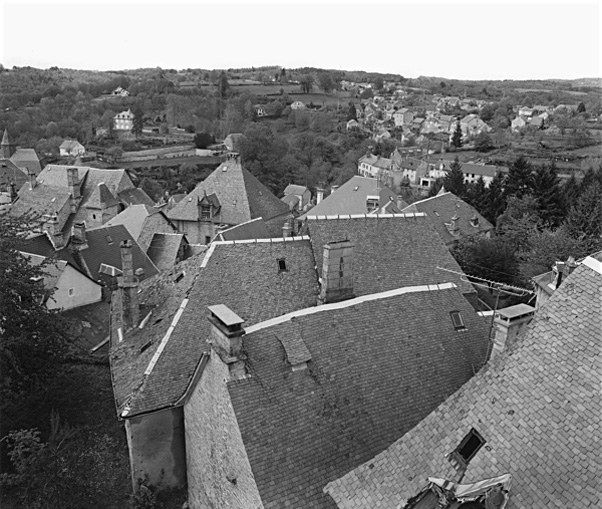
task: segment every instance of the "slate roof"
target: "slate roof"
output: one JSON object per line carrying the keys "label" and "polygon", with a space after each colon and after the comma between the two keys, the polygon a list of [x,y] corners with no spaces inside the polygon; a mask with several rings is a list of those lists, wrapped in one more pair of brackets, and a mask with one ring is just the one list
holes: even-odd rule
{"label": "slate roof", "polygon": [[307,187],[299,185],[291,184],[290,184],[285,188],[284,193],[285,196],[292,195],[301,195],[301,197],[304,193],[308,191]]}
{"label": "slate roof", "polygon": [[119,199],[127,205],[129,206],[136,205],[146,205],[151,207],[155,205],[154,202],[142,188],[131,187],[120,192],[118,194]]}
{"label": "slate roof", "polygon": [[324,245],[332,241],[350,240],[354,245],[353,258],[354,262],[354,291],[356,295],[364,295],[409,286],[438,283],[451,281],[457,284],[463,294],[475,294],[471,284],[462,280],[461,276],[438,270],[436,266],[462,272],[459,266],[434,230],[428,218],[423,215],[407,215],[384,215],[334,219],[307,219],[307,225],[319,274],[321,275],[322,269]]}
{"label": "slate roof", "polygon": [[[228,389],[255,481],[265,508],[298,507],[336,507],[322,490],[326,484],[382,451],[414,426],[448,396],[474,375],[486,359],[487,345],[487,329],[471,307],[454,288],[438,290],[428,290],[385,297],[380,294],[365,302],[347,301],[326,311],[314,308],[313,312],[256,331],[251,327],[243,340],[243,347],[252,369],[250,378],[228,382]],[[448,313],[453,310],[460,311],[465,319],[466,332],[456,332]],[[308,358],[312,357],[306,370],[293,372],[290,365]],[[288,340],[302,347],[293,350],[285,345]]]}
{"label": "slate roof", "polygon": [[166,213],[171,220],[198,221],[199,215],[197,204],[197,198],[202,198],[206,192],[207,195],[215,194],[219,201],[221,208],[215,220],[221,223],[235,225],[260,217],[266,220],[289,213],[288,206],[272,194],[270,190],[248,171],[242,167],[241,163],[235,159],[230,159],[224,162],[190,193]]}
{"label": "slate roof", "polygon": [[76,140],[70,139],[65,139],[58,148],[61,149],[69,151],[75,148],[79,149],[80,148],[84,148],[84,146]]}
{"label": "slate roof", "polygon": [[265,223],[262,218],[258,218],[229,228],[221,231],[216,237],[217,240],[224,241],[250,240],[251,239],[262,239],[271,238]]}
{"label": "slate roof", "polygon": [[155,265],[160,271],[167,270],[174,266],[176,262],[182,242],[184,242],[184,235],[176,233],[155,233],[152,238],[146,253]]}
{"label": "slate roof", "polygon": [[15,184],[17,190],[20,189],[23,184],[28,181],[28,175],[21,169],[16,165],[9,159],[0,159],[0,185],[7,185],[11,183]]}
{"label": "slate roof", "polygon": [[[402,212],[425,212],[431,220],[436,230],[446,244],[454,243],[459,237],[483,233],[493,230],[493,225],[477,212],[475,208],[465,202],[450,192],[446,192],[414,203],[405,208]],[[450,231],[452,228],[452,218],[456,217],[455,226],[457,229],[453,235]],[[471,224],[471,220],[474,216],[479,219],[476,227]]]}
{"label": "slate roof", "polygon": [[24,170],[26,173],[38,175],[41,171],[40,161],[37,154],[33,148],[17,148],[14,154],[9,159],[18,167]]}
{"label": "slate roof", "polygon": [[130,233],[134,239],[138,239],[144,229],[145,222],[149,216],[161,211],[153,207],[141,204],[129,206],[113,218],[106,222],[104,226],[111,226],[119,224],[124,225]]}
{"label": "slate roof", "polygon": [[[123,343],[116,342],[114,330],[110,357],[117,408],[120,414],[127,406],[130,416],[147,411],[172,406],[185,394],[203,355],[209,351],[206,342],[210,328],[206,315],[206,306],[222,303],[235,310],[249,325],[295,310],[315,305],[317,301],[318,285],[310,243],[308,239],[287,238],[286,242],[280,239],[240,242],[214,242],[205,255],[192,257],[185,261],[186,278],[196,273],[186,292],[189,301],[165,347],[149,375],[144,373],[183,298],[182,291],[174,296],[170,292],[174,282],[162,284],[166,277],[162,275],[147,284],[153,287],[140,293],[141,302],[154,299],[155,293],[164,292],[150,308],[165,318],[156,328],[157,333],[137,329],[127,335]],[[281,257],[286,260],[288,271],[279,271],[278,261]],[[118,302],[118,292],[114,292],[114,313]],[[150,341],[150,346],[141,353],[139,348]],[[257,305],[257,298],[261,297],[261,305]],[[166,285],[165,290],[156,289]]]}
{"label": "slate roof", "polygon": [[[55,214],[62,210],[70,200],[70,194],[68,190],[57,187],[39,184],[31,189],[29,182],[22,186],[18,193],[18,198],[11,207],[10,212],[10,216],[18,217],[28,213],[40,218],[45,214]],[[59,214],[59,221],[58,227],[61,231],[66,221],[60,222],[67,217]]]}
{"label": "slate roof", "polygon": [[395,201],[396,195],[388,188],[377,183],[377,179],[356,175],[340,186],[337,190],[326,197],[322,201],[298,219],[303,220],[311,216],[349,214],[363,214],[367,213],[366,201],[368,196],[378,196],[380,207],[382,207],[389,201]]}
{"label": "slate roof", "polygon": [[446,457],[473,427],[487,442],[470,461],[462,482],[468,482],[507,473],[512,475],[508,508],[600,507],[600,480],[602,476],[602,463],[600,459],[600,416],[602,412],[600,392],[602,309],[602,262],[591,257],[581,264],[538,311],[524,336],[515,341],[506,354],[498,357],[412,430],[381,454],[327,486],[326,490],[342,508],[399,507],[423,487],[427,476],[447,478],[457,475]]}
{"label": "slate roof", "polygon": [[103,207],[110,207],[120,204],[119,200],[115,197],[104,183],[99,183],[96,187],[91,193],[86,201],[85,207],[90,208],[95,208],[99,209]]}
{"label": "slate roof", "polygon": [[[57,282],[68,263],[67,261],[59,259],[49,259],[47,263],[42,269],[44,273],[43,280],[44,289],[48,291],[54,291]],[[37,254],[20,251],[20,252],[28,261],[31,266],[38,266],[44,263],[47,259],[47,257]]]}

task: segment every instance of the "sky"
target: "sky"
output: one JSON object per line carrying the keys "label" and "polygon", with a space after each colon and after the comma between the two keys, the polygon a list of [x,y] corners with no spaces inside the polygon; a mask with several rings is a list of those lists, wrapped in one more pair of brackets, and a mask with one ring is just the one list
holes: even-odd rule
{"label": "sky", "polygon": [[407,77],[430,76],[461,79],[527,79],[601,77],[600,44],[601,10],[599,0],[554,2],[509,0],[454,1],[444,0],[362,2],[272,1],[267,2],[182,0],[155,2],[104,0],[52,1],[0,0],[0,61],[5,67],[22,66],[112,70],[148,67],[213,69],[278,65],[288,68],[308,66],[321,68],[394,73]]}

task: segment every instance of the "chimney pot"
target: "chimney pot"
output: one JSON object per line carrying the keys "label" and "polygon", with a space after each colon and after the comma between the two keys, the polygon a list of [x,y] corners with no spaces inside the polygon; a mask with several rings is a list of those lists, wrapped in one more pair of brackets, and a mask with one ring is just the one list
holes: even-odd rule
{"label": "chimney pot", "polygon": [[535,308],[526,304],[518,304],[497,311],[494,316],[494,327],[495,333],[493,341],[493,348],[491,354],[491,360],[509,347],[519,334],[531,321],[535,312]]}
{"label": "chimney pot", "polygon": [[320,187],[316,188],[316,205],[320,203],[323,199],[324,195],[324,189]]}
{"label": "chimney pot", "polygon": [[84,222],[78,222],[73,224],[72,231],[73,241],[77,244],[79,248],[87,243],[86,234],[86,228]]}
{"label": "chimney pot", "polygon": [[242,337],[245,333],[243,326],[244,320],[226,306],[222,304],[207,306],[210,313],[209,320],[212,325],[211,342],[223,361],[227,364],[232,364],[238,361],[242,348]]}

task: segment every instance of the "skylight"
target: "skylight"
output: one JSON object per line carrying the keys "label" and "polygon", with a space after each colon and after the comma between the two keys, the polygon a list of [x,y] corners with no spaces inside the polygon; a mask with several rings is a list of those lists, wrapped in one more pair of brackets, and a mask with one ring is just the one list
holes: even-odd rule
{"label": "skylight", "polygon": [[281,258],[277,260],[279,269],[279,272],[283,272],[288,271],[288,270],[285,258]]}
{"label": "skylight", "polygon": [[465,468],[471,460],[486,442],[484,438],[472,427],[468,434],[463,439],[458,446],[449,456],[450,461],[455,468]]}
{"label": "skylight", "polygon": [[463,319],[459,311],[451,311],[450,314],[451,319],[454,327],[456,331],[460,330],[464,330],[467,328],[466,327],[463,322]]}

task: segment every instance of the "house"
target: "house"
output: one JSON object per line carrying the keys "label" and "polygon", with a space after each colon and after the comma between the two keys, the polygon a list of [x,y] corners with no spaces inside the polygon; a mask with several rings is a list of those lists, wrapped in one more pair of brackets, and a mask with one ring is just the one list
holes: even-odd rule
{"label": "house", "polygon": [[368,153],[360,158],[358,161],[358,174],[367,177],[377,178],[379,176],[387,173],[391,169],[392,165],[391,160],[386,158]]}
{"label": "house", "polygon": [[233,152],[240,152],[240,144],[244,136],[242,133],[231,133],[225,138],[223,143],[228,151]]}
{"label": "house", "polygon": [[23,185],[16,182],[24,180],[19,173],[14,172],[13,168],[18,168],[26,177],[32,174],[35,175],[39,174],[41,170],[40,161],[34,149],[17,147],[11,142],[7,129],[5,128],[0,146],[0,164],[5,167],[5,171],[11,174],[13,172],[14,182],[16,186]]}
{"label": "house", "polygon": [[534,114],[534,109],[530,107],[525,106],[521,106],[518,110],[518,115],[524,117],[532,117],[530,116]]}
{"label": "house", "polygon": [[[428,476],[454,482],[472,483],[502,476],[511,476],[511,485],[486,504],[469,507],[505,507],[509,509],[532,507],[598,507],[600,503],[599,417],[602,411],[599,389],[600,343],[600,308],[602,281],[601,256],[588,256],[536,312],[526,332],[514,339],[508,350],[493,360],[425,419],[382,452],[324,488],[338,508],[371,508],[418,507],[410,504],[424,488]],[[504,494],[508,505],[491,505]],[[509,335],[513,324],[506,325]],[[420,507],[443,507],[430,505]]]}
{"label": "house", "polygon": [[444,243],[449,246],[453,246],[461,237],[479,235],[489,237],[493,229],[493,225],[477,212],[476,209],[451,193],[442,191],[436,196],[415,202],[402,210],[402,213],[419,212],[427,214]]}
{"label": "house", "polygon": [[549,117],[549,113],[543,113],[538,115],[534,115],[530,118],[529,125],[534,127],[538,129],[542,129],[544,128]]}
{"label": "house", "polygon": [[76,157],[81,156],[85,154],[85,147],[80,143],[76,140],[66,139],[61,144],[59,147],[60,155],[62,157]]}
{"label": "house", "polygon": [[391,201],[396,207],[388,212],[398,212],[397,201],[397,196],[388,188],[381,184],[379,180],[374,178],[358,176],[355,176],[334,190],[329,195],[300,217],[299,220],[303,221],[309,216],[335,216],[341,214],[366,214],[379,210]]}
{"label": "house", "polygon": [[289,205],[289,210],[301,213],[307,210],[310,205],[311,199],[311,192],[307,187],[293,184],[289,184],[284,191],[284,196],[281,200]]}
{"label": "house", "polygon": [[391,155],[392,166],[393,170],[390,175],[393,177],[392,187],[396,187],[401,185],[403,180],[406,179],[410,184],[419,185],[422,177],[426,177],[428,173],[429,165],[427,162],[417,158],[405,155],[405,154],[397,149]]}
{"label": "house", "polygon": [[346,130],[349,131],[359,130],[360,129],[360,125],[357,120],[353,119],[350,119],[346,124]]}
{"label": "house", "polygon": [[258,104],[254,106],[254,109],[256,117],[261,118],[268,116],[268,113],[266,109],[265,105]]}
{"label": "house", "polygon": [[275,236],[281,236],[283,223],[290,217],[289,207],[275,196],[261,182],[242,166],[238,158],[231,157],[224,162],[191,192],[167,212],[167,216],[176,226],[179,232],[185,234],[191,244],[209,244],[220,230],[260,217],[264,220],[269,231]]}
{"label": "house", "polygon": [[565,262],[560,261],[556,261],[553,266],[551,271],[538,275],[532,278],[536,292],[536,306],[538,309],[547,302],[549,298],[560,285],[573,271],[579,264],[573,257],[569,257]]}
{"label": "house", "polygon": [[111,95],[116,96],[123,97],[127,97],[129,96],[129,92],[125,89],[120,86],[117,87],[117,88],[112,91]]}
{"label": "house", "polygon": [[[487,358],[487,326],[462,296],[475,293],[424,214],[390,215],[308,219],[309,236],[213,242],[201,261],[191,257],[169,272],[136,284],[130,270],[112,297],[111,372],[118,415],[125,421],[133,480],[147,477],[150,483],[164,487],[188,484],[190,506],[246,506],[259,500],[267,507],[286,505],[287,496],[296,496],[302,508],[323,500],[322,486],[385,447],[471,377]],[[226,337],[245,349],[257,371],[249,377],[244,364],[237,361],[240,350],[231,350],[222,342]],[[270,476],[287,485],[279,499],[270,487]],[[306,456],[312,463],[307,472],[299,473],[299,484],[291,479]],[[268,437],[274,437],[272,452],[265,456]],[[433,374],[426,386],[419,372]],[[261,438],[247,426],[254,420]],[[278,407],[283,419],[271,421]],[[450,268],[459,274],[440,271],[436,267]],[[231,379],[230,372],[245,376]],[[265,369],[275,369],[273,379]],[[224,346],[230,355],[222,356]]]}
{"label": "house", "polygon": [[414,119],[414,112],[410,111],[406,108],[401,108],[396,111],[392,114],[392,118],[396,127],[411,126]]}
{"label": "house", "polygon": [[292,102],[290,106],[291,110],[301,110],[306,108],[306,105],[301,101],[297,100],[293,102]]}
{"label": "house", "polygon": [[119,131],[123,131],[132,132],[134,125],[134,115],[129,108],[128,110],[119,113],[114,116],[114,129]]}
{"label": "house", "polygon": [[[483,121],[480,118],[477,114],[468,114],[460,120],[460,128],[464,139],[477,136],[483,132],[490,132],[491,128]],[[450,141],[456,129],[457,123],[452,122],[449,129]]]}
{"label": "house", "polygon": [[519,116],[516,117],[516,118],[511,121],[511,130],[514,132],[518,132],[526,127],[527,123],[523,117]]}
{"label": "house", "polygon": [[[509,172],[509,167],[466,162],[468,163],[461,163],[461,170],[464,176],[464,183],[475,183],[482,177],[485,187],[488,187],[498,173],[504,175]],[[449,165],[443,165],[448,169]]]}
{"label": "house", "polygon": [[[241,224],[233,226],[219,232],[216,237],[216,241],[235,241],[259,239],[266,239],[271,237],[266,226],[262,218],[256,218]],[[289,235],[284,235],[285,229],[283,225],[283,236],[289,237]],[[288,222],[284,224],[288,226]]]}
{"label": "house", "polygon": [[46,264],[42,269],[44,273],[42,277],[43,285],[47,293],[44,303],[48,309],[67,310],[99,302],[102,298],[102,286],[76,267],[73,263],[61,259],[51,260],[46,257],[30,253],[21,252],[31,265],[38,266],[44,263]]}

